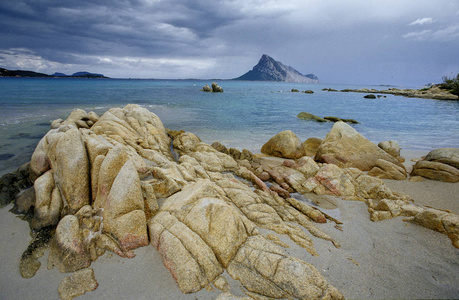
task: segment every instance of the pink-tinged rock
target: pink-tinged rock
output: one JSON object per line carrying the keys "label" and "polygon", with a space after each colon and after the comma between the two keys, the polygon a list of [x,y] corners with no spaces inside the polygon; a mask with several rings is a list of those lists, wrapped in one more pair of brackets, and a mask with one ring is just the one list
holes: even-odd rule
{"label": "pink-tinged rock", "polygon": [[325,194],[339,196],[353,196],[356,191],[354,185],[348,176],[337,166],[333,164],[326,164],[312,177],[306,181],[305,186],[312,190],[317,194]]}
{"label": "pink-tinged rock", "polygon": [[121,169],[115,179],[112,185],[106,201],[104,205],[104,232],[109,234],[119,243],[120,247],[123,251],[128,251],[148,244],[148,238],[146,224],[146,219],[144,211],[144,203],[140,181],[137,171],[131,160],[128,160]]}

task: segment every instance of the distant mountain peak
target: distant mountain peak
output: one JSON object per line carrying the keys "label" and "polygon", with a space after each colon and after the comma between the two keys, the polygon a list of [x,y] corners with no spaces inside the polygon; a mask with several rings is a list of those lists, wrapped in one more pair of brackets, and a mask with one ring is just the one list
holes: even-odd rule
{"label": "distant mountain peak", "polygon": [[271,57],[263,53],[257,65],[254,66],[252,70],[237,78],[235,80],[262,81],[277,81],[299,83],[318,83],[319,81],[317,77],[312,74],[304,75],[299,72],[293,68],[285,65],[280,62],[275,60]]}

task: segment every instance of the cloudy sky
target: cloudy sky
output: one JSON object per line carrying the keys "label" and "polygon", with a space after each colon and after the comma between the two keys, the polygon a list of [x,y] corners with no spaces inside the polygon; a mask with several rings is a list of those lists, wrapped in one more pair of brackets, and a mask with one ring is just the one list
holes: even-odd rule
{"label": "cloudy sky", "polygon": [[231,78],[238,77],[252,68],[263,54],[267,54],[305,74],[314,73],[323,83],[422,85],[429,82],[440,82],[443,75],[450,75],[459,73],[459,0],[221,0],[113,0],[109,1],[95,0],[13,0],[0,0],[0,66],[9,69],[26,69],[51,74],[55,72],[71,73],[82,70],[104,74],[109,77],[156,78]]}

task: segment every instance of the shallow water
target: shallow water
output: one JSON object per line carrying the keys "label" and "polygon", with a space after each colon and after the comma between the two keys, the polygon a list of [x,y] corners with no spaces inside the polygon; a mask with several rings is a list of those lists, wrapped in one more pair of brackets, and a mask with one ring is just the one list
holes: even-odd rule
{"label": "shallow water", "polygon": [[[429,150],[442,147],[459,147],[459,102],[406,98],[390,95],[385,98],[372,100],[363,98],[364,94],[356,93],[338,93],[321,91],[324,87],[337,89],[360,88],[359,86],[320,84],[302,84],[271,82],[217,81],[225,89],[224,93],[205,93],[199,90],[212,81],[188,80],[127,80],[74,79],[0,78],[0,174],[13,171],[21,164],[27,162],[40,138],[48,131],[50,122],[57,118],[65,119],[75,107],[102,113],[112,107],[121,107],[129,103],[139,104],[158,115],[167,128],[177,130],[181,129],[195,133],[206,143],[218,141],[229,147],[245,148],[258,153],[261,147],[270,137],[283,130],[292,130],[303,140],[312,137],[324,138],[334,123],[318,123],[297,119],[296,115],[303,110],[319,116],[332,116],[355,119],[362,124],[352,125],[356,130],[375,143],[385,140],[397,140],[403,149],[420,150]],[[291,88],[302,90],[313,90],[314,94],[290,93]]]}

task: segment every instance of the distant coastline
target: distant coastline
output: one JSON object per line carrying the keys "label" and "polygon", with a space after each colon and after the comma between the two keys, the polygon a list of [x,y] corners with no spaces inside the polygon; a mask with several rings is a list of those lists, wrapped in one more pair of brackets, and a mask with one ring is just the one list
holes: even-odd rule
{"label": "distant coastline", "polygon": [[4,68],[0,68],[0,77],[8,77],[31,78],[103,78],[107,79],[110,77],[107,77],[102,74],[91,73],[85,71],[77,72],[71,75],[67,75],[62,73],[55,73],[51,75],[46,74],[27,70],[9,70]]}

